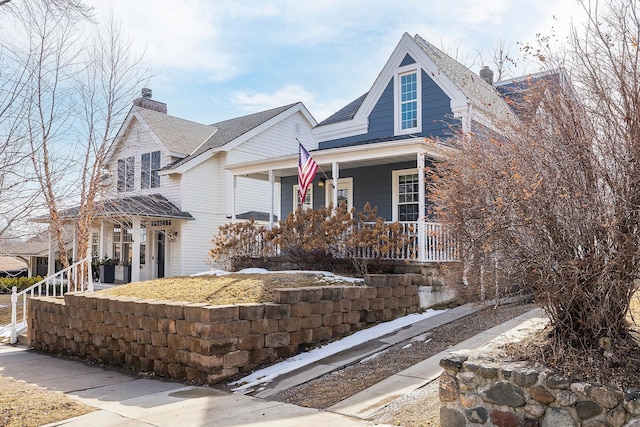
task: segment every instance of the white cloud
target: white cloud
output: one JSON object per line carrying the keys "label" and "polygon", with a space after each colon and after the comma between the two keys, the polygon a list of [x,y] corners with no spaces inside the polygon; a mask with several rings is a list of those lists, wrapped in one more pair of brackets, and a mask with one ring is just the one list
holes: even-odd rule
{"label": "white cloud", "polygon": [[272,93],[251,91],[239,91],[232,93],[230,100],[235,105],[248,112],[254,112],[301,101],[306,105],[312,104],[315,99],[314,95],[299,85],[293,84],[284,86]]}
{"label": "white cloud", "polygon": [[113,9],[114,15],[131,40],[134,51],[144,54],[145,59],[151,63],[154,70],[168,69],[195,70],[205,73],[210,80],[222,80],[233,76],[240,72],[237,56],[225,46],[218,24],[219,15],[215,5],[211,2],[199,0],[177,2],[170,0],[137,0],[132,2],[95,0],[88,0],[87,3],[94,7],[98,15],[106,16],[109,8]]}

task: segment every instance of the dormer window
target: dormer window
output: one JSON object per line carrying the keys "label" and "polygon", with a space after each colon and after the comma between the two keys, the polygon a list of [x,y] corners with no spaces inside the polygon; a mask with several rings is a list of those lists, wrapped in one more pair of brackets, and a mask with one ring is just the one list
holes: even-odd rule
{"label": "dormer window", "polygon": [[419,75],[420,70],[415,68],[415,63],[411,66],[401,67],[395,77],[395,110],[396,114],[395,127],[395,134],[405,134],[421,131],[421,87]]}
{"label": "dormer window", "polygon": [[160,168],[160,151],[154,151],[156,152],[146,153],[141,155],[141,188],[144,189],[160,187],[160,177],[158,171]]}

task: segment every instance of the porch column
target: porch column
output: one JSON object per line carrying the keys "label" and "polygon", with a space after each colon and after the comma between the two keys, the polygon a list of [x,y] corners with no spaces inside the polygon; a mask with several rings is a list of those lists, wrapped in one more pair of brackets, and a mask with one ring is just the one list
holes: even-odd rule
{"label": "porch column", "polygon": [[103,259],[104,258],[105,250],[104,251],[105,243],[105,239],[104,232],[105,234],[104,220],[100,220],[100,224],[99,239],[98,253],[99,261]]}
{"label": "porch column", "polygon": [[132,220],[132,250],[131,273],[131,282],[140,282],[140,247],[141,225],[140,218],[134,217]]}
{"label": "porch column", "polygon": [[271,169],[269,169],[269,179],[271,195],[271,202],[269,216],[269,229],[273,229],[274,218],[274,214],[275,204],[274,200],[275,194],[275,184],[274,171]]}
{"label": "porch column", "polygon": [[56,242],[53,233],[49,229],[49,236],[48,259],[48,271],[47,275],[52,276],[55,272],[55,252]]}
{"label": "porch column", "polygon": [[419,187],[419,197],[418,206],[419,210],[418,223],[418,257],[419,261],[424,262],[426,259],[426,248],[425,223],[426,219],[425,210],[425,169],[424,171],[425,163],[424,153],[417,153],[417,163]]}
{"label": "porch column", "polygon": [[73,231],[72,250],[72,259],[73,263],[77,262],[78,261],[77,256],[77,252],[78,242],[77,235],[75,227],[74,227]]}
{"label": "porch column", "polygon": [[339,165],[337,162],[333,162],[332,165],[332,180],[333,182],[332,187],[333,193],[332,202],[334,209],[338,209],[338,195],[337,191],[338,187],[339,167]]}
{"label": "porch column", "polygon": [[234,175],[232,175],[232,184],[231,205],[231,215],[232,223],[236,223],[236,199],[237,181],[237,177],[234,173]]}

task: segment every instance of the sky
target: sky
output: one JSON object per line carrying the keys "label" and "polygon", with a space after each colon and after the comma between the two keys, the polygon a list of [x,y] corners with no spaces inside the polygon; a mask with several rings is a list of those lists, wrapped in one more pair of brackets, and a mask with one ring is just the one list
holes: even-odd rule
{"label": "sky", "polygon": [[[513,57],[519,57],[518,43],[534,42],[536,34],[566,34],[571,20],[580,21],[581,9],[575,0],[407,0],[400,2],[378,0],[89,0],[98,21],[111,12],[129,38],[134,52],[142,54],[152,74],[147,86],[153,90],[153,99],[167,103],[169,115],[207,124],[295,102],[302,101],[314,117],[319,122],[370,89],[375,79],[404,33],[418,34],[477,72],[481,67],[478,53],[488,59],[494,47],[502,40]],[[521,62],[514,70],[514,76],[536,71]]]}

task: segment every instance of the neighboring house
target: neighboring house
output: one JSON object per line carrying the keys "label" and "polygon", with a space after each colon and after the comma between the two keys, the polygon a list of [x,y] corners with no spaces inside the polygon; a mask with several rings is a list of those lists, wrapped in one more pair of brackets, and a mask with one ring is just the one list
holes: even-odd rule
{"label": "neighboring house", "polygon": [[[497,132],[496,119],[517,119],[516,114],[493,84],[491,71],[485,67],[478,75],[417,35],[413,37],[405,33],[381,71],[369,91],[320,123],[313,130],[314,141],[306,147],[323,172],[318,172],[302,206],[315,208],[344,202],[360,211],[367,202],[377,209],[378,215],[389,221],[401,221],[409,232],[417,231],[417,248],[411,258],[418,261],[447,261],[455,258],[455,250],[448,245],[446,234],[439,225],[429,222],[429,200],[424,171],[435,161],[443,159],[455,149],[446,142],[455,131]],[[230,166],[233,175],[265,179],[268,173],[275,175],[281,186],[280,212],[283,217],[297,207],[297,152],[293,150],[289,156]],[[504,86],[504,91],[512,93],[518,85]]]}
{"label": "neighboring house", "polygon": [[[274,212],[271,221],[280,213],[275,204],[279,197],[276,189],[266,183],[231,175],[225,168],[236,163],[263,159],[270,156],[288,154],[297,149],[298,140],[311,140],[311,128],[317,123],[301,102],[207,125],[168,115],[166,104],[153,100],[149,89],[143,89],[143,96],[135,101],[118,134],[106,165],[104,178],[105,196],[98,202],[98,210],[92,231],[92,254],[94,259],[113,258],[131,266],[131,281],[198,273],[210,268],[208,253],[219,226],[229,222],[234,210],[260,220],[269,220],[270,212]],[[72,220],[78,208],[65,211],[62,216]],[[116,280],[122,280],[122,266],[116,269]]]}
{"label": "neighboring house", "polygon": [[[39,276],[44,277],[48,275],[50,271],[57,271],[62,267],[57,261],[57,243],[51,239],[48,232],[41,232],[31,237],[25,241],[8,243],[4,249],[4,251],[9,257],[18,259],[24,263],[23,267],[26,271],[28,277],[32,277]],[[69,226],[63,229],[63,236],[68,257],[73,258],[73,234]],[[50,253],[54,253],[54,257],[49,257]]]}
{"label": "neighboring house", "polygon": [[0,256],[0,278],[5,277],[20,277],[24,276],[28,274],[27,264],[22,260],[12,257]]}

